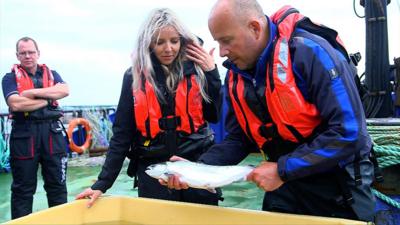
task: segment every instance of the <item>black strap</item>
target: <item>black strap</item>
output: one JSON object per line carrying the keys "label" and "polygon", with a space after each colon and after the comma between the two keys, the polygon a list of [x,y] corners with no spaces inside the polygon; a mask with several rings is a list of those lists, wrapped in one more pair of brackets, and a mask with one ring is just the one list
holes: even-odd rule
{"label": "black strap", "polygon": [[[150,118],[149,115],[145,121],[146,136],[148,140],[149,139],[151,138],[150,120]],[[143,91],[146,96],[147,96],[147,91],[145,87],[146,80],[143,74],[141,76],[141,87],[140,87],[142,91]],[[134,109],[137,110],[139,109]],[[135,99],[134,101],[136,101]]]}
{"label": "black strap", "polygon": [[362,184],[362,179],[360,169],[360,159],[359,154],[356,154],[355,160],[353,164],[355,181],[355,185],[358,186]]}
{"label": "black strap", "polygon": [[135,174],[134,179],[133,188],[136,189],[134,188],[138,187],[138,178],[137,174]]}
{"label": "black strap", "polygon": [[169,152],[169,156],[172,156],[176,154],[177,150],[177,134],[176,130],[177,126],[179,126],[181,122],[180,117],[172,116],[167,116],[169,117],[164,117],[160,119],[159,120],[159,127],[163,130],[165,131],[165,144],[167,149],[165,149]]}
{"label": "black strap", "polygon": [[285,12],[284,13],[278,20],[276,24],[278,25],[289,15],[293,13],[298,13],[300,12],[296,9],[294,8],[290,8]]}
{"label": "black strap", "polygon": [[127,175],[132,178],[134,178],[133,186],[134,190],[137,186],[138,188],[138,180],[137,171],[138,167],[137,163],[138,164],[137,160],[133,159],[130,159],[130,160],[127,171]]}
{"label": "black strap", "polygon": [[185,79],[187,80],[187,91],[186,95],[187,93],[186,102],[186,112],[189,120],[190,130],[191,128],[191,133],[194,133],[195,132],[194,123],[189,111],[189,94],[192,87],[192,83],[190,77]]}
{"label": "black strap", "polygon": [[67,142],[68,147],[70,144],[69,138],[70,138],[68,135],[68,133],[62,121],[61,120],[57,120],[57,122],[61,124],[62,128],[63,131],[65,135],[67,140],[66,139]]}
{"label": "black strap", "polygon": [[[345,203],[349,205],[349,206],[353,204],[354,202],[354,200],[351,192],[350,189],[346,183],[346,181],[345,177],[347,176],[344,171],[344,169],[340,169],[339,167],[339,172],[335,173],[336,179],[338,182],[343,195],[344,200],[343,203]],[[340,199],[339,200],[340,202]]]}
{"label": "black strap", "polygon": [[379,183],[382,183],[384,180],[382,172],[379,166],[373,146],[371,148],[370,155],[369,157],[374,166],[374,169],[375,181]]}
{"label": "black strap", "polygon": [[181,118],[176,116],[169,116],[161,118],[158,120],[159,124],[160,129],[165,130],[176,130],[176,129],[181,123]]}
{"label": "black strap", "polygon": [[299,143],[303,143],[307,141],[306,140],[302,135],[295,127],[290,125],[286,125],[286,127],[298,141]]}
{"label": "black strap", "polygon": [[132,177],[134,178],[133,187],[134,188],[136,188],[138,185],[137,170],[138,172],[138,164],[139,156],[136,151],[135,146],[136,145],[132,144],[127,156],[130,160],[127,171],[127,175],[132,178]]}
{"label": "black strap", "polygon": [[264,137],[268,139],[273,138],[275,138],[279,136],[276,125],[271,123],[272,124],[263,125],[259,127],[259,133]]}
{"label": "black strap", "polygon": [[169,153],[169,156],[172,156],[176,154],[177,150],[177,134],[175,130],[167,130],[166,132],[165,141],[166,147]]}
{"label": "black strap", "polygon": [[337,41],[338,34],[337,31],[330,28],[322,25],[318,25],[312,22],[308,17],[304,17],[304,18],[297,22],[296,26],[300,28],[304,29],[321,37],[328,41],[334,48],[340,51],[350,64],[350,60],[349,55],[343,45]]}

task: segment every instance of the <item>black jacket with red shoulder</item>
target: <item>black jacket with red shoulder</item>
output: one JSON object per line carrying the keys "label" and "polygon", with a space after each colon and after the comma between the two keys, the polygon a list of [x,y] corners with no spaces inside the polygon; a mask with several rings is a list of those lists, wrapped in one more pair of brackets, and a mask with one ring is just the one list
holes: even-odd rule
{"label": "black jacket with red shoulder", "polygon": [[[113,184],[121,169],[124,159],[127,156],[132,145],[135,153],[144,154],[149,158],[153,157],[157,160],[167,160],[169,155],[165,148],[165,135],[155,134],[153,138],[148,138],[146,132],[142,133],[144,130],[139,130],[136,122],[134,106],[135,102],[132,89],[132,76],[131,69],[128,69],[124,75],[121,93],[113,126],[113,136],[110,141],[110,145],[106,160],[97,182],[91,188],[105,192]],[[207,83],[205,90],[211,100],[210,104],[203,100],[201,101],[202,117],[204,121],[214,123],[218,122],[222,100],[221,89],[221,82],[217,68],[213,70],[205,73]],[[184,157],[188,157],[189,159],[196,160],[198,156],[204,149],[190,149],[190,142],[186,140],[197,141],[206,140],[205,136],[210,136],[209,130],[207,126],[201,127],[193,136],[185,132],[177,132],[180,141],[176,142],[180,149],[175,153]],[[158,85],[164,96],[170,104],[175,100],[166,92],[164,92],[166,86],[165,77],[160,66],[155,65],[155,73],[162,73],[155,81]],[[193,63],[187,62],[184,67],[184,75],[188,78],[195,74]],[[162,156],[158,155],[163,149],[166,154]]]}

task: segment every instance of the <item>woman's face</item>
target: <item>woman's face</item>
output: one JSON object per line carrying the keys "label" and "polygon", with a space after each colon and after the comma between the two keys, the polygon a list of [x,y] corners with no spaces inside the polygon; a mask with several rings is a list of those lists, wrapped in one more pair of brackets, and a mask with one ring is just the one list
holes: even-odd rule
{"label": "woman's face", "polygon": [[162,64],[167,66],[171,64],[176,58],[178,55],[181,45],[180,37],[178,33],[174,27],[170,26],[167,26],[163,28],[157,33],[156,33],[155,37],[157,37],[151,45],[151,48],[157,58],[160,62]]}

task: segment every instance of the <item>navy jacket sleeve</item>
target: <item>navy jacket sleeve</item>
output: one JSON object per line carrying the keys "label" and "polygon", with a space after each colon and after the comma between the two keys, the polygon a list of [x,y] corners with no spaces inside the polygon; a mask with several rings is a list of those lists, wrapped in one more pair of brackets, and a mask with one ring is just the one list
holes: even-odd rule
{"label": "navy jacket sleeve", "polygon": [[133,136],[136,130],[136,126],[134,118],[134,113],[133,109],[134,107],[133,96],[131,87],[132,83],[132,75],[128,70],[124,76],[122,88],[120,97],[113,126],[113,135],[111,139],[106,159],[101,171],[95,184],[91,185],[93,190],[100,190],[104,193],[111,187],[118,175],[122,167],[125,158],[130,148],[133,141]]}
{"label": "navy jacket sleeve", "polygon": [[219,74],[217,67],[215,69],[211,71],[205,72],[206,82],[206,86],[205,90],[210,99],[209,103],[203,100],[202,107],[203,105],[203,113],[205,120],[212,123],[216,123],[219,121],[222,102],[221,82]]}
{"label": "navy jacket sleeve", "polygon": [[15,74],[13,73],[8,73],[3,77],[2,82],[2,88],[4,97],[6,102],[7,102],[8,97],[14,94],[18,94],[17,86],[15,78]]}
{"label": "navy jacket sleeve", "polygon": [[[238,163],[244,159],[250,152],[254,152],[254,150],[258,148],[253,144],[249,140],[246,135],[241,128],[237,120],[233,110],[229,95],[226,95],[226,101],[228,105],[228,109],[225,121],[225,129],[227,134],[222,142],[214,145],[198,159],[205,164],[216,165],[234,165]],[[229,74],[227,73],[225,81],[225,84],[227,84]],[[230,93],[227,90],[226,93]],[[227,88],[227,85],[224,87]]]}
{"label": "navy jacket sleeve", "polygon": [[290,51],[292,55],[293,68],[296,75],[296,82],[304,85],[297,85],[303,88],[302,92],[306,99],[317,107],[322,119],[318,134],[313,140],[298,147],[292,152],[279,158],[278,163],[278,168],[280,176],[285,180],[290,180],[325,171],[330,170],[338,165],[342,166],[352,161],[357,154],[368,154],[371,146],[371,141],[366,130],[366,124],[362,106],[354,81],[354,75],[352,69],[342,54],[336,50],[326,41],[319,37],[303,31],[298,31],[298,35],[294,37],[290,46]]}
{"label": "navy jacket sleeve", "polygon": [[55,72],[57,71],[52,70],[52,72],[54,80],[54,84],[61,83],[65,83],[59,74],[60,73]]}

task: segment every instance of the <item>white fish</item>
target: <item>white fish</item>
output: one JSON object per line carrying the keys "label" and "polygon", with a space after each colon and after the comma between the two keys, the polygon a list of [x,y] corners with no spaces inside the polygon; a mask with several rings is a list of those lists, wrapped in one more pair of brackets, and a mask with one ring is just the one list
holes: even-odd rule
{"label": "white fish", "polygon": [[171,162],[169,161],[167,162],[155,164],[148,166],[145,172],[150,176],[157,179],[161,179],[167,181],[169,176],[174,175],[179,176],[180,181],[187,183],[192,188],[206,189],[214,193],[215,193],[215,188],[221,187],[230,184],[234,182],[245,181],[247,175],[255,168],[252,166],[217,166],[209,165],[187,161],[177,161]]}

